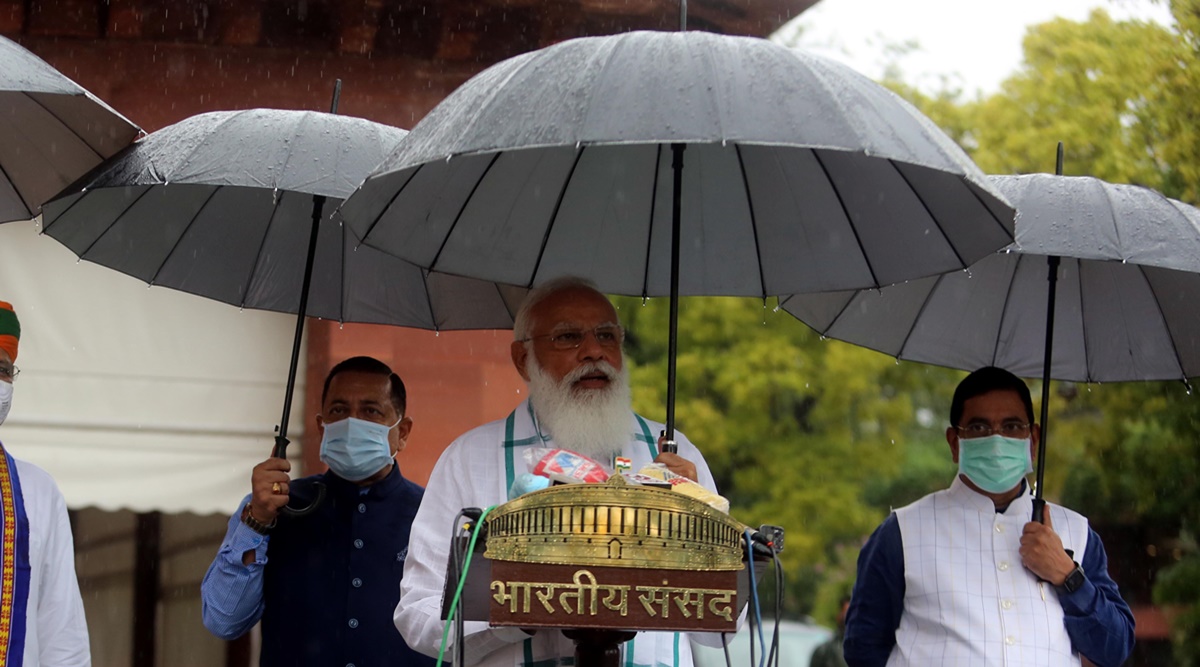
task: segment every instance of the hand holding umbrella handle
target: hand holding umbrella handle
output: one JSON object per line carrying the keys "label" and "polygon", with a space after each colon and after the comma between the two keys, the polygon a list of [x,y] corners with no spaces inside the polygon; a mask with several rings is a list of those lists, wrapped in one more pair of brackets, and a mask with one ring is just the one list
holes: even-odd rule
{"label": "hand holding umbrella handle", "polygon": [[1045,506],[1046,503],[1044,499],[1038,497],[1033,499],[1032,503],[1033,505],[1031,521],[1044,524]]}
{"label": "hand holding umbrella handle", "polygon": [[[318,481],[313,481],[312,486],[316,495],[312,503],[306,507],[300,508],[293,508],[288,504],[279,509],[281,513],[292,517],[300,517],[308,515],[321,505],[326,495],[326,488],[324,484]],[[272,452],[272,456],[278,458],[286,458],[286,448],[290,441],[285,435],[279,434],[275,436],[275,445]]]}
{"label": "hand holding umbrella handle", "polygon": [[666,435],[666,430],[662,430],[658,439],[658,448],[661,453],[667,453],[678,454],[678,443],[672,438],[668,439]]}

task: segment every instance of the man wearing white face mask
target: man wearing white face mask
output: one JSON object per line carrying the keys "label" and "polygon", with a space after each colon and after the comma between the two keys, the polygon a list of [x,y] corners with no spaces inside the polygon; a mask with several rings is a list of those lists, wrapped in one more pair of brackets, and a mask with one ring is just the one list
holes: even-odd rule
{"label": "man wearing white face mask", "polygon": [[[405,414],[406,396],[402,380],[384,363],[369,357],[353,357],[335,366],[326,378],[317,425],[322,435],[320,459],[329,466],[329,472],[289,482],[290,463],[273,457],[253,468],[251,491],[230,520],[225,540],[202,582],[203,619],[206,627],[221,639],[236,639],[262,619],[261,665],[356,665],[360,667],[389,665],[428,666],[434,661],[409,649],[389,620],[397,602],[411,525],[424,490],[401,475],[393,457],[404,448],[413,423]],[[324,482],[327,497],[310,515],[294,516],[280,512],[292,497],[294,506],[311,505],[316,481]]]}
{"label": "man wearing white face mask", "polygon": [[850,667],[894,665],[1078,666],[1082,655],[1099,667],[1122,665],[1133,649],[1133,615],[1109,576],[1103,543],[1081,514],[1047,502],[1044,523],[1031,522],[1033,497],[1024,476],[1031,470],[1040,435],[1027,386],[1019,378],[997,367],[984,367],[967,376],[955,390],[946,438],[960,472],[949,489],[934,493],[893,512],[869,539],[859,556],[857,577],[846,622],[844,657]]}
{"label": "man wearing white face mask", "polygon": [[[64,499],[53,479],[42,469],[12,457],[5,445],[0,458],[0,551],[0,665],[34,667],[85,667],[90,665],[90,648],[83,606],[74,566],[73,540]],[[21,327],[13,307],[0,300],[0,425],[7,419],[12,402],[14,381],[19,371],[13,363],[17,358]]]}

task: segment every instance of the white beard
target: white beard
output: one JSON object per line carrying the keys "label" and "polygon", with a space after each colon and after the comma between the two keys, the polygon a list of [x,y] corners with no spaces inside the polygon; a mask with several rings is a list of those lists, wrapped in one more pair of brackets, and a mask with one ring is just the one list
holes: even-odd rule
{"label": "white beard", "polygon": [[[544,432],[551,437],[557,447],[585,455],[611,471],[613,454],[622,450],[631,438],[631,394],[628,370],[623,367],[620,371],[605,361],[590,363],[575,369],[559,382],[555,382],[538,364],[535,355],[531,353],[527,358],[530,398],[535,413]],[[584,376],[601,371],[609,377],[610,383],[602,389],[574,389],[573,384]]]}

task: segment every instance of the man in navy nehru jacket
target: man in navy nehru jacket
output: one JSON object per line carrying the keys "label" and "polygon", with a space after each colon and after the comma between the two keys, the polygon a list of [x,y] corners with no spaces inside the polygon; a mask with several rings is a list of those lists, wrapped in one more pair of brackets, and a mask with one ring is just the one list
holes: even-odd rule
{"label": "man in navy nehru jacket", "polygon": [[[237,639],[262,618],[261,666],[332,665],[426,667],[435,661],[410,649],[392,624],[413,519],[422,498],[423,488],[403,478],[393,457],[404,448],[413,421],[405,416],[406,396],[402,380],[384,363],[369,357],[354,357],[337,364],[326,377],[317,425],[322,435],[321,460],[331,468],[326,473],[290,482],[288,461],[272,457],[253,468],[250,492],[230,520],[227,535],[202,584],[203,617],[206,628],[222,639]],[[298,508],[312,504],[317,480],[327,487],[325,499],[310,515],[293,516],[280,512],[291,498]]]}

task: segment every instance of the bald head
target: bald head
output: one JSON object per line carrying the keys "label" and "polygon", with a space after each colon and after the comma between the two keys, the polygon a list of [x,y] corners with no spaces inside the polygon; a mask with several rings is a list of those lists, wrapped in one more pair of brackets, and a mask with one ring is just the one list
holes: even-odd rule
{"label": "bald head", "polygon": [[[530,292],[516,316],[512,349],[513,362],[519,373],[528,381],[529,375],[526,365],[531,353],[542,368],[557,382],[576,368],[597,361],[606,361],[618,370],[622,367],[622,354],[619,339],[614,346],[607,335],[599,336],[595,333],[598,326],[602,331],[619,326],[619,318],[610,301],[589,282],[578,278],[560,278],[545,284]],[[554,338],[563,333],[582,333],[578,347],[565,347]]]}
{"label": "bald head", "polygon": [[538,307],[546,300],[565,292],[580,295],[587,292],[607,302],[607,298],[601,293],[593,282],[584,278],[573,276],[563,276],[552,280],[536,287],[528,293],[518,309],[514,319],[514,340],[519,341],[529,338],[532,334],[534,325],[533,319],[534,311],[542,310]]}

